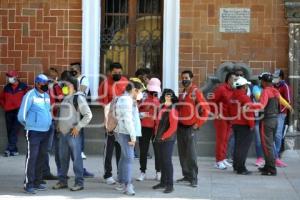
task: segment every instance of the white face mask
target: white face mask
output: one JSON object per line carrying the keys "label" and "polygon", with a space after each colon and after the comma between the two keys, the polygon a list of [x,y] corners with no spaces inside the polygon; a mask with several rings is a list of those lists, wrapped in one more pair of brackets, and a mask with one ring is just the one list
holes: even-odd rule
{"label": "white face mask", "polygon": [[9,77],[8,80],[9,83],[14,84],[16,81],[17,80],[13,77]]}
{"label": "white face mask", "polygon": [[142,92],[139,92],[136,98],[137,101],[141,100],[143,97],[143,96]]}

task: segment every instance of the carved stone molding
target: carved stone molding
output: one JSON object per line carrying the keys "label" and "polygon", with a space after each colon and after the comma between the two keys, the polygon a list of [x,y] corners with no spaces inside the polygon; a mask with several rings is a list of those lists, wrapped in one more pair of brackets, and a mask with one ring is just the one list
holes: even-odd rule
{"label": "carved stone molding", "polygon": [[285,5],[286,17],[289,22],[296,22],[294,23],[300,22],[300,1],[298,0],[285,0],[284,3]]}

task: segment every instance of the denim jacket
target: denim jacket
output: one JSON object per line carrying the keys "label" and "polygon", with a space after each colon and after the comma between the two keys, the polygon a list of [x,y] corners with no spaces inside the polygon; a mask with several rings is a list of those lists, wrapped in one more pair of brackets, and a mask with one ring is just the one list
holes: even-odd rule
{"label": "denim jacket", "polygon": [[126,92],[121,96],[119,97],[117,102],[116,105],[116,117],[118,121],[118,124],[115,130],[118,133],[129,135],[131,139],[131,141],[136,141],[136,137],[140,137],[142,135],[141,132],[141,124],[139,116],[139,112],[138,109],[137,104],[127,92]]}

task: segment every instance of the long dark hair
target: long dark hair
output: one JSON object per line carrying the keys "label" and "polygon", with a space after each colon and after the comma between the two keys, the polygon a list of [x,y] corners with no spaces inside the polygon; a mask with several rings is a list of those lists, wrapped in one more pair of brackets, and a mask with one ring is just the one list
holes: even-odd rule
{"label": "long dark hair", "polygon": [[165,88],[167,89],[164,89],[160,98],[160,103],[165,103],[165,98],[166,94],[171,94],[171,100],[173,105],[178,103],[178,98],[173,90],[171,89]]}

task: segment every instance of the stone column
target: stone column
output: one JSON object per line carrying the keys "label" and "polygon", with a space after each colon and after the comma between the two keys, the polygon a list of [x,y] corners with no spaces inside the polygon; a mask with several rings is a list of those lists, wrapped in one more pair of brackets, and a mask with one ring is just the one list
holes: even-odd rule
{"label": "stone column", "polygon": [[288,21],[289,25],[289,79],[292,90],[293,98],[293,107],[295,111],[294,114],[290,116],[290,126],[287,132],[286,138],[285,143],[286,141],[286,149],[293,149],[296,147],[297,137],[299,134],[300,126],[299,122],[300,114],[300,89],[299,85],[300,81],[300,0],[285,0],[286,17]]}

